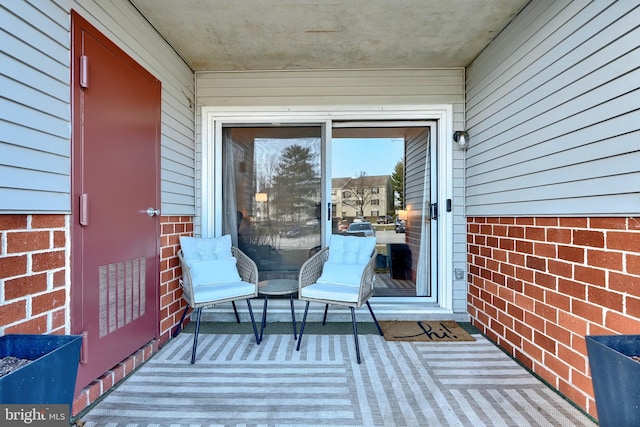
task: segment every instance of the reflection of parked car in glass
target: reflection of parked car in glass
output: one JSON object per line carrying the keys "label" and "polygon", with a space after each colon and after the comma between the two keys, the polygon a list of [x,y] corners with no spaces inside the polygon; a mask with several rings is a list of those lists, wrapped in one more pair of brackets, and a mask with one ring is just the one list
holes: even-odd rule
{"label": "reflection of parked car in glass", "polygon": [[386,216],[382,215],[383,216],[378,216],[377,221],[378,224],[387,224],[391,222],[391,216],[387,215]]}
{"label": "reflection of parked car in glass", "polygon": [[300,236],[302,231],[300,227],[296,227],[287,231],[286,230],[285,236],[291,238]]}
{"label": "reflection of parked car in glass", "polygon": [[403,220],[396,220],[395,227],[395,232],[398,233],[405,233],[406,231],[406,222]]}
{"label": "reflection of parked car in glass", "polygon": [[361,234],[365,236],[375,236],[375,230],[370,222],[354,222],[347,227],[346,233],[353,234]]}

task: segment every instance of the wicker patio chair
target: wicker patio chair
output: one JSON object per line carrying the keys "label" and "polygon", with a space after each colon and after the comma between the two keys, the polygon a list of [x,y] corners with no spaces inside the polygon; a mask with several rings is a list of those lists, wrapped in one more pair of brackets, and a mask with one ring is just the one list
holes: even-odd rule
{"label": "wicker patio chair", "polygon": [[316,253],[302,265],[299,275],[298,298],[306,302],[301,328],[297,343],[296,350],[300,349],[310,302],[316,302],[326,304],[324,322],[328,305],[331,304],[349,307],[351,312],[357,359],[358,363],[361,362],[355,313],[355,309],[366,303],[381,336],[383,333],[368,300],[373,294],[373,288],[376,277],[374,271],[376,257],[377,253],[375,249],[375,237],[363,237],[336,235],[332,235],[329,246]]}
{"label": "wicker patio chair", "polygon": [[202,308],[210,305],[246,299],[257,345],[259,342],[259,337],[251,305],[250,298],[255,298],[258,294],[258,270],[255,262],[239,249],[231,245],[231,241],[229,235],[216,239],[200,239],[188,237],[181,237],[181,249],[178,254],[182,271],[182,278],[180,282],[183,292],[182,296],[188,304],[177,327],[180,328],[189,308],[196,310],[196,325],[193,344],[191,363],[195,362]]}

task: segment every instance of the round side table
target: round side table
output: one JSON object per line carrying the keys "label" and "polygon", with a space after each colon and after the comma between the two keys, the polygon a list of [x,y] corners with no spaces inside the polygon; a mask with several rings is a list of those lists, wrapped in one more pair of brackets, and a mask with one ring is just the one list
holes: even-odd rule
{"label": "round side table", "polygon": [[272,279],[258,282],[258,293],[264,297],[263,313],[259,340],[262,341],[263,333],[266,326],[266,322],[268,301],[268,296],[285,295],[289,295],[290,301],[294,339],[297,339],[297,332],[293,297],[298,291],[298,281],[291,279]]}

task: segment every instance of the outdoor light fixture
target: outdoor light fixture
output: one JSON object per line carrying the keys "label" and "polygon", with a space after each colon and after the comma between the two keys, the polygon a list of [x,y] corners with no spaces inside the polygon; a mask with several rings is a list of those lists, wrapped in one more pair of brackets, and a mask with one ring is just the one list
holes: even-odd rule
{"label": "outdoor light fixture", "polygon": [[460,149],[466,149],[468,144],[469,137],[467,132],[465,131],[455,131],[453,134],[453,139],[454,141]]}
{"label": "outdoor light fixture", "polygon": [[407,210],[397,210],[398,219],[403,220],[407,220],[408,214]]}
{"label": "outdoor light fixture", "polygon": [[268,197],[267,193],[255,193],[255,201],[258,202],[266,202],[268,201]]}

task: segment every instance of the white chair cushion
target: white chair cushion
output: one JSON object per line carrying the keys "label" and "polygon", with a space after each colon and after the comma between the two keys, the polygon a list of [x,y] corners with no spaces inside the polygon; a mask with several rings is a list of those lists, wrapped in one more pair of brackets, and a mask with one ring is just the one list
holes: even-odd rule
{"label": "white chair cushion", "polygon": [[362,275],[366,264],[340,264],[328,261],[324,264],[321,276],[317,279],[317,283],[324,283],[360,286]]}
{"label": "white chair cushion", "polygon": [[230,298],[251,297],[255,295],[256,287],[257,285],[242,281],[232,282],[198,286],[193,288],[195,304],[211,301],[222,300]]}
{"label": "white chair cushion", "polygon": [[230,283],[242,281],[237,269],[237,262],[236,258],[231,257],[224,259],[202,260],[186,261],[191,274],[191,283],[194,288],[199,286],[222,283]]}
{"label": "white chair cushion", "polygon": [[200,260],[210,260],[230,258],[232,257],[231,248],[232,244],[230,235],[225,235],[218,238],[197,238],[185,236],[180,236],[180,243],[185,261]]}
{"label": "white chair cushion", "polygon": [[367,264],[369,261],[375,248],[376,241],[376,237],[362,237],[354,236],[332,235],[330,239],[328,261],[338,264]]}
{"label": "white chair cushion", "polygon": [[359,286],[344,285],[325,283],[314,283],[301,289],[301,296],[307,298],[323,300],[351,302],[358,302]]}

